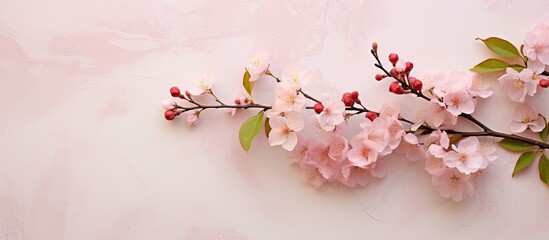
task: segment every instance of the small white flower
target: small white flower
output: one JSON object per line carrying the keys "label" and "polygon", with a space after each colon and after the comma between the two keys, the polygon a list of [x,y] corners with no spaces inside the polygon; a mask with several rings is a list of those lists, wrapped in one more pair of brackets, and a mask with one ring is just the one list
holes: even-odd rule
{"label": "small white flower", "polygon": [[298,139],[296,132],[302,130],[304,126],[304,122],[299,113],[297,112],[286,112],[284,117],[275,117],[269,119],[269,123],[272,129],[270,131],[268,139],[271,146],[280,145],[285,149],[291,152],[297,144]]}
{"label": "small white flower", "polygon": [[215,82],[215,77],[212,75],[205,75],[199,79],[195,84],[188,89],[188,91],[191,95],[196,96],[197,96],[210,91],[213,86]]}

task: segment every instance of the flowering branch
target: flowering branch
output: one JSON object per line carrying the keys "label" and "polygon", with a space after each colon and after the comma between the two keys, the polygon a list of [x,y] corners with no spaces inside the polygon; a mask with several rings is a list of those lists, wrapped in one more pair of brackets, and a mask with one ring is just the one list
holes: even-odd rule
{"label": "flowering branch", "polygon": [[[498,144],[509,151],[521,153],[511,176],[516,175],[529,166],[539,156],[538,168],[541,181],[549,185],[549,160],[545,155],[545,149],[549,149],[547,141],[549,130],[547,119],[530,104],[525,103],[527,97],[532,97],[541,89],[549,87],[548,72],[544,70],[549,63],[549,46],[544,39],[549,35],[549,24],[545,23],[533,29],[519,50],[508,41],[494,37],[480,40],[494,53],[507,59],[515,58],[524,64],[512,64],[500,59],[490,58],[476,65],[471,70],[478,73],[506,72],[497,80],[511,101],[517,102],[508,133],[493,130],[472,115],[479,99],[491,97],[493,91],[466,72],[458,71],[448,74],[427,75],[419,79],[412,75],[413,63],[401,59],[394,52],[387,56],[393,68],[389,70],[385,68],[378,53],[378,44],[373,42],[371,52],[375,60],[374,66],[383,72],[374,76],[376,80],[390,79],[389,92],[399,95],[411,94],[428,102],[419,109],[418,115],[413,121],[400,116],[400,106],[394,103],[387,103],[378,111],[372,111],[362,104],[357,91],[343,93],[341,99],[326,91],[320,99],[308,94],[303,89],[312,77],[312,72],[292,65],[286,67],[279,78],[269,71],[269,55],[265,52],[260,52],[250,60],[245,69],[242,84],[246,92],[235,97],[234,104],[226,104],[217,97],[212,90],[214,79],[208,75],[201,78],[183,94],[178,87],[171,87],[170,92],[172,97],[181,99],[189,104],[179,104],[170,98],[162,102],[167,120],[172,120],[185,112],[188,126],[196,125],[203,109],[228,109],[233,116],[240,109],[260,109],[258,113],[248,118],[242,125],[239,132],[240,143],[245,151],[249,150],[256,135],[264,127],[270,146],[280,146],[290,152],[290,158],[301,168],[306,182],[316,188],[326,183],[341,184],[351,187],[364,186],[374,179],[384,177],[387,173],[386,161],[391,154],[401,154],[411,161],[424,161],[426,171],[432,175],[432,181],[442,196],[458,201],[472,195],[474,180],[496,159],[495,148],[486,138],[501,138]],[[272,105],[254,103],[252,96],[254,85],[263,75],[271,77],[276,81]],[[321,137],[308,138],[299,132],[306,126],[301,114],[305,110],[313,110],[315,114],[310,118],[311,126],[324,133]],[[361,130],[348,140],[345,131],[349,117],[364,114],[365,117],[359,121]],[[460,116],[475,125],[483,131],[461,131],[456,129],[457,120]],[[203,104],[196,101],[192,97],[209,93],[217,104]],[[527,130],[539,133],[539,140],[518,135]],[[307,100],[314,102],[314,106],[307,106]]]}
{"label": "flowering branch", "polygon": [[[472,122],[482,129],[484,130],[480,132],[466,132],[451,130],[446,131],[451,134],[459,134],[465,137],[468,136],[486,136],[495,137],[514,140],[537,146],[543,149],[549,149],[549,144],[533,139],[531,139],[512,134],[507,134],[500,132],[492,130],[484,124],[469,114],[462,113],[457,115],[466,119]],[[386,75],[394,79],[399,83],[402,88],[402,91],[398,90],[398,89],[391,92],[398,94],[407,93],[411,93],[416,95],[416,96],[428,101],[431,101],[431,98],[425,96],[422,92],[415,89],[409,85],[409,81],[410,77],[406,73],[405,75],[399,74],[396,69],[391,70],[391,72],[387,71],[383,66],[381,62],[377,53],[377,48],[372,48],[371,53],[377,62],[373,65],[383,71]],[[391,61],[396,63],[398,60],[398,55],[394,54],[389,57]],[[409,73],[412,68],[408,67],[404,72]],[[416,79],[412,82],[420,81]]]}

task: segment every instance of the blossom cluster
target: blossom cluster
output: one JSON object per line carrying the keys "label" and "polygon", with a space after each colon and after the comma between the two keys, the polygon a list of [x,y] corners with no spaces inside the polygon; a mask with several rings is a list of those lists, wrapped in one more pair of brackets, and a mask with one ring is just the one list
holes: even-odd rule
{"label": "blossom cluster", "polygon": [[[513,56],[522,60],[524,65],[507,63],[496,59],[488,59],[471,70],[481,73],[487,73],[505,70],[505,74],[498,78],[501,89],[516,105],[509,127],[510,134],[493,131],[472,116],[476,109],[477,102],[493,95],[495,91],[472,73],[464,71],[430,74],[419,77],[413,75],[414,64],[401,58],[395,53],[389,54],[387,58],[393,67],[389,70],[384,68],[379,58],[377,43],[373,43],[371,52],[377,61],[374,65],[384,72],[374,76],[376,81],[389,80],[389,92],[398,95],[410,95],[427,100],[426,104],[419,108],[413,121],[402,117],[400,106],[395,103],[385,103],[378,112],[369,110],[363,105],[358,91],[347,92],[342,95],[325,92],[317,99],[305,93],[304,89],[314,77],[313,71],[294,65],[284,67],[279,79],[270,70],[270,54],[261,51],[251,58],[244,68],[243,86],[246,91],[235,96],[233,104],[225,104],[214,94],[213,87],[216,77],[206,74],[183,92],[177,87],[170,88],[172,98],[162,101],[165,118],[170,121],[185,113],[187,125],[192,126],[197,124],[202,111],[206,109],[227,109],[233,117],[239,109],[261,109],[258,114],[249,118],[240,129],[240,142],[246,152],[265,121],[265,130],[269,144],[289,151],[291,162],[300,168],[305,182],[316,188],[328,184],[342,185],[350,187],[365,186],[377,178],[383,178],[389,173],[389,162],[398,160],[392,155],[398,155],[412,162],[423,162],[425,171],[431,175],[432,183],[443,197],[459,201],[471,196],[474,191],[474,182],[497,157],[495,144],[486,137],[504,138],[499,144],[511,151],[529,150],[537,146],[540,150],[524,153],[533,157],[549,146],[546,142],[548,128],[546,119],[530,104],[526,102],[528,96],[534,96],[540,89],[549,87],[546,69],[549,64],[549,23],[539,24],[527,34],[520,53],[513,45],[502,39],[496,38],[484,39],[485,44],[497,54],[508,57]],[[254,83],[266,78],[275,79],[274,96],[269,105],[255,104],[252,94]],[[458,118],[463,118],[482,128],[482,132],[468,132],[458,131]],[[362,115],[359,121],[360,131],[353,133],[347,131],[350,117]],[[195,96],[210,95],[220,105],[203,105],[195,100]],[[540,132],[541,142],[515,135],[528,130]],[[308,126],[323,133],[325,138],[308,138],[304,131]],[[540,164],[540,178],[549,185],[549,160],[547,160],[547,179]],[[173,98],[186,101],[191,106],[179,105]],[[494,61],[509,67],[494,68]],[[524,167],[516,167],[514,172],[521,171]],[[313,110],[313,114],[303,114],[307,110]]]}

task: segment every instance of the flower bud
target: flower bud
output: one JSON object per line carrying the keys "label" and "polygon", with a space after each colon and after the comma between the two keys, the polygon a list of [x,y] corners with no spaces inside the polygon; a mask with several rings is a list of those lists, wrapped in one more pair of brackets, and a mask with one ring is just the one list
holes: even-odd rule
{"label": "flower bud", "polygon": [[539,85],[540,87],[545,88],[549,87],[549,80],[545,79],[541,79],[540,81],[539,79]]}
{"label": "flower bud", "polygon": [[179,88],[174,86],[175,87],[171,87],[170,89],[170,93],[172,97],[179,97],[181,93],[180,89]]}
{"label": "flower bud", "polygon": [[346,106],[348,107],[353,106],[354,102],[355,103],[353,99],[349,96],[345,97],[342,100],[345,105]]}
{"label": "flower bud", "polygon": [[189,91],[187,90],[185,93],[185,94],[190,100],[191,96],[191,95]]}
{"label": "flower bud", "polygon": [[405,66],[406,66],[405,70],[406,72],[410,72],[413,68],[414,66],[412,62],[405,62]]}
{"label": "flower bud", "polygon": [[169,110],[167,111],[165,111],[165,115],[164,115],[166,120],[171,121],[177,116],[177,113],[175,111]]}
{"label": "flower bud", "polygon": [[372,121],[376,118],[377,118],[377,114],[374,112],[367,112],[365,115],[365,117]]}
{"label": "flower bud", "polygon": [[393,53],[392,52],[389,56],[389,60],[392,64],[394,66],[397,62],[399,60],[399,56],[397,54]]}
{"label": "flower bud", "polygon": [[382,74],[377,74],[376,73],[375,78],[377,81],[381,81],[382,79],[386,77],[386,75]]}
{"label": "flower bud", "polygon": [[236,105],[240,105],[241,104],[241,100],[237,98],[237,99],[234,100],[234,101]]}
{"label": "flower bud", "polygon": [[390,71],[390,72],[393,76],[398,78],[399,76],[399,75],[398,71],[394,68],[393,67]]}
{"label": "flower bud", "polygon": [[410,78],[410,79],[412,86],[413,89],[419,91],[423,90],[422,89],[423,84],[422,83],[419,79],[414,78],[413,77],[413,81],[411,81],[412,78]]}
{"label": "flower bud", "polygon": [[324,109],[324,105],[323,107],[322,103],[318,102],[314,105],[314,109],[315,113],[320,114]]}
{"label": "flower bud", "polygon": [[351,98],[355,101],[358,99],[359,95],[360,94],[356,91],[353,91],[351,94]]}
{"label": "flower bud", "polygon": [[396,82],[391,83],[389,87],[389,91],[396,94],[402,94],[403,92],[402,88],[399,83],[395,81]]}
{"label": "flower bud", "polygon": [[168,111],[171,110],[176,109],[174,108],[178,105],[173,100],[169,99],[166,99],[162,101],[161,104],[164,109]]}
{"label": "flower bud", "polygon": [[378,44],[375,42],[372,43],[372,48],[373,50],[377,50],[378,48]]}

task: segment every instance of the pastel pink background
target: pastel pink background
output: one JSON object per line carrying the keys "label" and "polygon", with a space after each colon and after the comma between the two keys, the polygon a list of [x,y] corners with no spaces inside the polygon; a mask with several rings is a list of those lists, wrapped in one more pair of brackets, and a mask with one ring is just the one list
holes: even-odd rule
{"label": "pastel pink background", "polygon": [[[239,125],[251,112],[231,118],[225,112],[205,112],[198,127],[188,129],[182,121],[165,122],[158,102],[168,96],[168,88],[173,85],[184,87],[203,73],[215,73],[219,79],[215,87],[220,97],[229,100],[239,91],[244,64],[255,51],[263,49],[273,53],[272,71],[276,73],[287,63],[296,63],[317,70],[310,92],[315,95],[328,88],[340,91],[360,90],[367,105],[375,109],[388,99],[414,106],[422,103],[412,98],[399,98],[386,94],[386,84],[371,80],[376,71],[368,51],[371,41],[379,41],[381,53],[395,52],[414,62],[418,73],[468,68],[491,55],[475,37],[500,36],[518,44],[529,29],[549,11],[549,0],[382,1],[364,0],[335,1],[289,0],[256,1],[246,0],[165,1],[127,0],[120,1],[21,0],[0,2],[0,239],[35,240],[76,239],[344,239],[386,238],[431,239],[487,238],[492,239],[546,239],[549,232],[549,188],[540,183],[534,167],[514,179],[510,177],[516,155],[500,151],[500,158],[478,181],[475,196],[459,204],[442,198],[430,184],[430,176],[419,165],[394,157],[388,177],[361,189],[326,187],[316,191],[301,182],[298,169],[289,165],[286,153],[279,148],[270,148],[263,134],[257,138],[248,154],[241,150],[237,138]],[[511,103],[497,92],[492,99],[479,103],[478,118],[499,130],[505,131]],[[268,102],[272,83],[264,80],[256,88],[260,101]],[[549,114],[546,92],[540,95],[536,105],[542,113]],[[497,74],[486,79],[493,84]]]}

